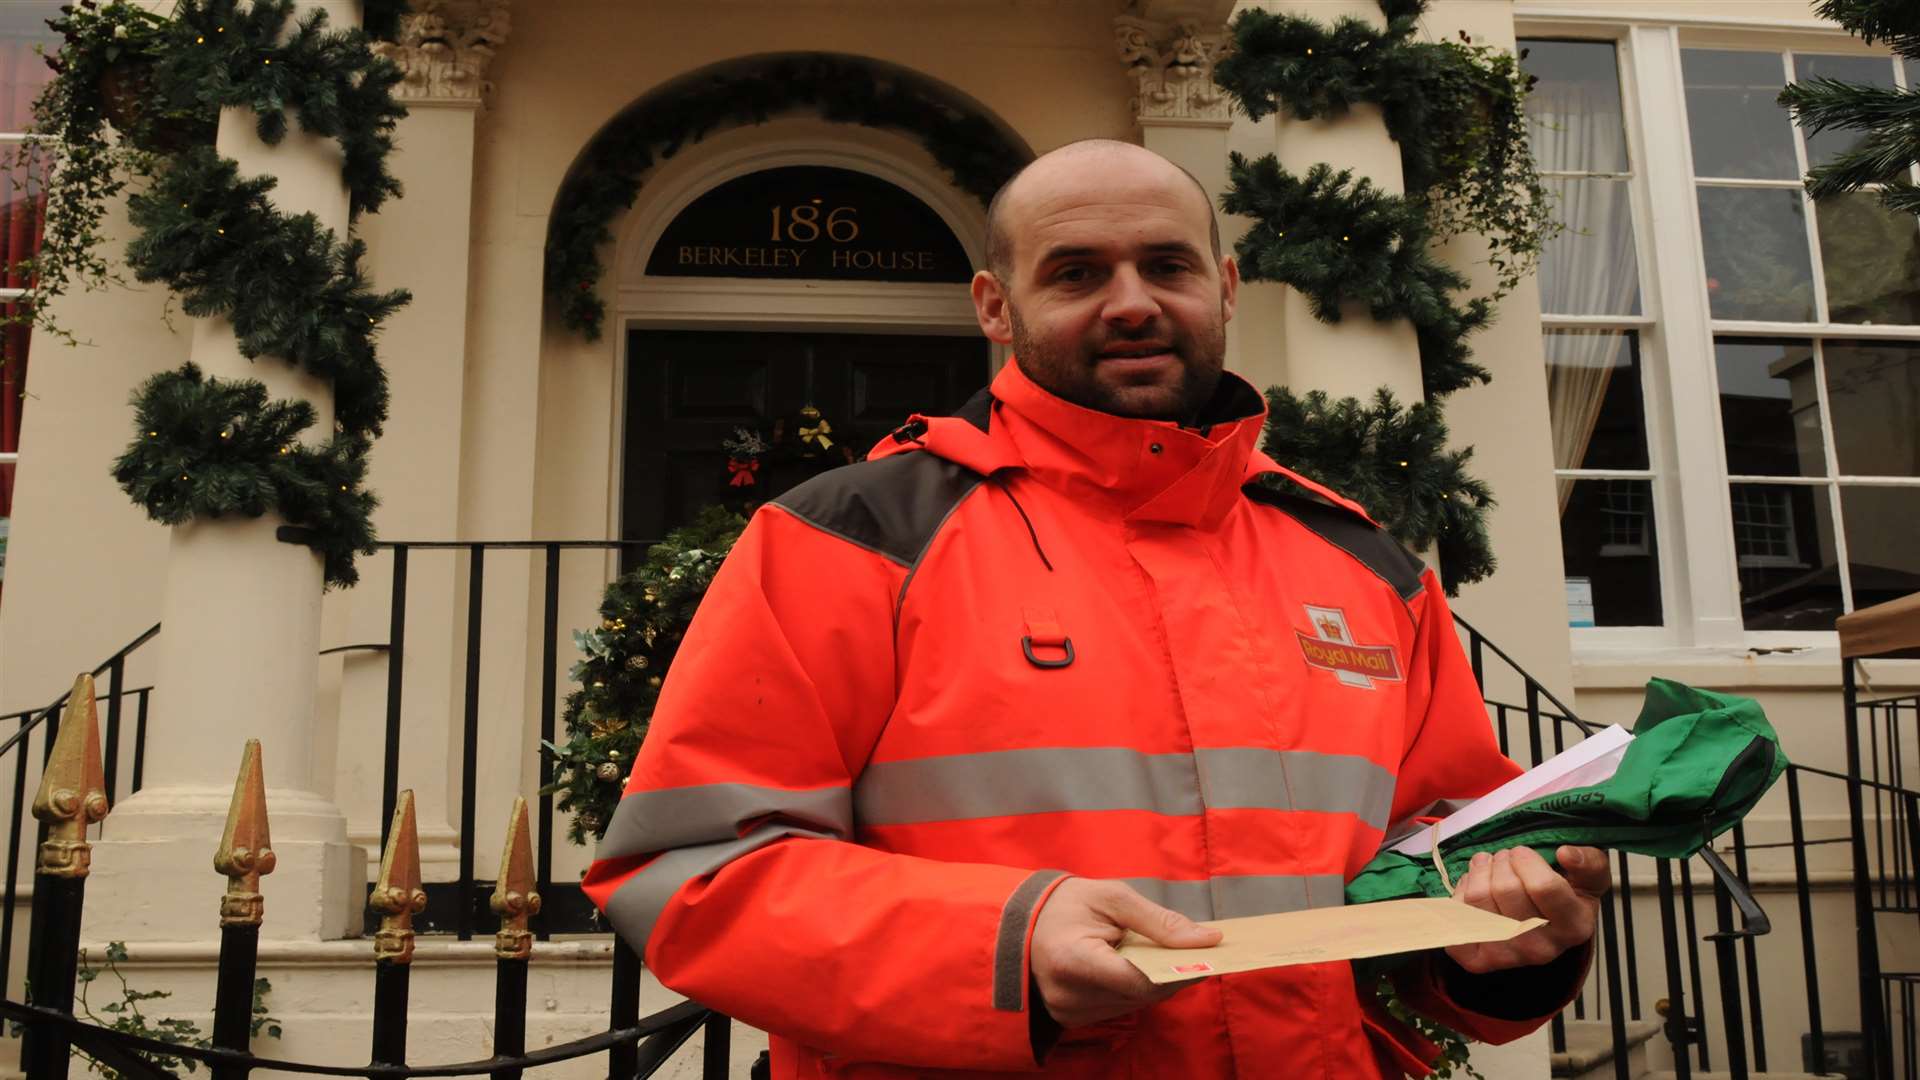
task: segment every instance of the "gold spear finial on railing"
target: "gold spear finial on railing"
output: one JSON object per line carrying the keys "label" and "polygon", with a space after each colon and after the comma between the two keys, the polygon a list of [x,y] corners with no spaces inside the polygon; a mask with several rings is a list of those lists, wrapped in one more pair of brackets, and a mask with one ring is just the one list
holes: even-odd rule
{"label": "gold spear finial on railing", "polygon": [[425,909],[428,897],[421,887],[421,872],[413,793],[409,788],[399,793],[377,882],[369,901],[369,907],[383,916],[375,938],[375,958],[401,964],[410,964],[414,950],[413,915]]}
{"label": "gold spear finial on railing", "polygon": [[277,860],[271,846],[259,740],[251,739],[246,742],[221,844],[213,859],[214,868],[230,880],[221,901],[221,925],[260,926],[263,914],[263,898],[259,892],[260,878],[273,870]]}
{"label": "gold spear finial on railing", "polygon": [[104,819],[109,813],[93,677],[88,673],[78,676],[65,704],[59,730],[31,809],[35,818],[49,825],[49,834],[38,850],[38,872],[57,877],[82,878],[90,871],[90,845],[87,840],[87,827]]}
{"label": "gold spear finial on railing", "polygon": [[541,910],[541,898],[535,890],[535,879],[526,800],[516,796],[511,813],[499,872],[490,901],[491,910],[500,917],[501,923],[496,935],[495,955],[505,959],[527,959],[531,955],[533,936],[528,928],[529,918]]}

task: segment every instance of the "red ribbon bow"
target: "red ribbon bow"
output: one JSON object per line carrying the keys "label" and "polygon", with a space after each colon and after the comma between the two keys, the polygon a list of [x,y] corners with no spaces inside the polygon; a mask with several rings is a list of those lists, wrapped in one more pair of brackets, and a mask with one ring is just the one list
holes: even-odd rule
{"label": "red ribbon bow", "polygon": [[748,459],[744,460],[735,458],[728,461],[728,468],[731,475],[730,486],[750,486],[756,483],[755,474],[760,467],[760,462],[756,459]]}

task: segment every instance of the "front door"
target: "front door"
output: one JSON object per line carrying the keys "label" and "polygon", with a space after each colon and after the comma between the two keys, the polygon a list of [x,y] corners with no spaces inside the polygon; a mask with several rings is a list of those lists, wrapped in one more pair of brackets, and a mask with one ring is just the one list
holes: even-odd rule
{"label": "front door", "polygon": [[[622,539],[655,541],[705,506],[719,502],[745,510],[832,466],[860,456],[914,412],[934,415],[952,412],[989,380],[989,345],[978,336],[953,336],[634,329],[628,339]],[[769,452],[743,483],[726,444],[744,432],[797,452]],[[830,429],[801,441],[797,433],[818,423],[802,414],[811,405]]]}

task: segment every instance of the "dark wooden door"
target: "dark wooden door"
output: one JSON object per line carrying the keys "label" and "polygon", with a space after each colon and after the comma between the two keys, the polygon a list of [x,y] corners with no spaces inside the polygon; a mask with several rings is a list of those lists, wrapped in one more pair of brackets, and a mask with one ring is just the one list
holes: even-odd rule
{"label": "dark wooden door", "polygon": [[623,538],[653,540],[685,522],[704,505],[758,503],[817,473],[828,461],[782,464],[772,457],[751,488],[730,487],[725,442],[739,427],[769,434],[777,423],[793,426],[802,409],[812,404],[831,425],[832,459],[839,460],[843,445],[859,457],[913,413],[950,413],[989,380],[988,344],[980,337],[636,329],[629,333],[622,524]]}

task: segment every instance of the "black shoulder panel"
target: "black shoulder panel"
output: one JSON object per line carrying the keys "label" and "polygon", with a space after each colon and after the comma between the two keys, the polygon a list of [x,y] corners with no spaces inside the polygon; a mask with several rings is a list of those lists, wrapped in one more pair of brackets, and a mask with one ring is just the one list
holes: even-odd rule
{"label": "black shoulder panel", "polygon": [[1392,586],[1403,601],[1410,601],[1422,591],[1424,564],[1383,529],[1343,507],[1259,484],[1249,484],[1242,489],[1249,499],[1280,510],[1309,530],[1363,564],[1375,575]]}
{"label": "black shoulder panel", "polygon": [[827,471],[770,501],[821,530],[911,569],[954,508],[985,479],[981,474],[926,451],[908,451]]}

